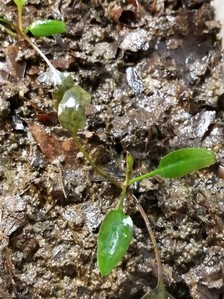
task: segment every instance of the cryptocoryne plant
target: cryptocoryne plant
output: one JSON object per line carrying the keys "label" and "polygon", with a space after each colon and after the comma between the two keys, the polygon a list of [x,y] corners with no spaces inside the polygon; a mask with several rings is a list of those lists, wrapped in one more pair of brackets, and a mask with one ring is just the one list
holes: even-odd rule
{"label": "cryptocoryne plant", "polygon": [[[61,21],[55,20],[37,20],[33,22],[25,28],[23,28],[23,21],[22,14],[23,8],[26,4],[28,0],[14,0],[15,5],[16,3],[18,14],[18,24],[15,24],[11,21],[3,17],[0,18],[0,23],[2,23],[5,25],[5,29],[7,33],[11,35],[12,37],[17,38],[17,35],[24,37],[29,32],[31,32],[33,36],[38,37],[44,37],[56,34],[58,34],[66,32],[67,28],[65,23]],[[8,25],[10,28],[9,30],[7,27]]]}
{"label": "cryptocoryne plant", "polygon": [[3,17],[0,17],[0,26],[11,36],[15,39],[19,39],[26,40],[34,49],[44,60],[47,64],[50,70],[49,75],[50,79],[49,80],[52,84],[56,85],[61,83],[66,76],[65,74],[56,70],[49,60],[30,38],[29,39],[28,33],[31,33],[35,37],[45,37],[66,32],[67,28],[66,24],[62,21],[56,20],[37,20],[33,22],[25,28],[23,28],[23,21],[22,14],[23,8],[26,4],[28,0],[14,0],[15,5],[16,3],[18,14],[18,24],[14,24],[14,22]]}
{"label": "cryptocoryne plant", "polygon": [[[20,38],[24,39],[38,52],[48,65],[50,69],[49,78],[48,82],[56,86],[53,92],[53,96],[58,114],[59,121],[62,127],[70,132],[76,145],[97,174],[104,178],[121,190],[120,198],[117,207],[109,212],[104,219],[101,225],[98,237],[97,262],[101,275],[108,275],[119,263],[129,247],[133,234],[133,222],[130,216],[124,213],[124,200],[129,198],[131,195],[128,189],[132,184],[157,175],[167,179],[177,178],[214,164],[216,161],[214,152],[201,148],[187,148],[175,150],[162,158],[157,168],[150,172],[136,177],[132,177],[132,173],[134,160],[130,153],[127,153],[126,160],[126,172],[125,179],[123,183],[117,180],[103,169],[97,166],[79,141],[77,133],[81,129],[86,125],[85,110],[85,106],[91,103],[91,95],[78,85],[74,85],[72,78],[67,74],[57,71],[46,57],[27,35],[30,31],[35,37],[46,36],[62,33],[66,31],[66,26],[64,22],[54,20],[36,21],[24,29],[22,23],[22,10],[27,0],[14,0],[18,9],[18,25],[15,25],[10,21],[4,18],[0,18],[0,23],[4,24],[6,32],[15,38]],[[166,291],[163,280],[162,271],[162,266],[159,253],[154,235],[150,227],[149,222],[145,213],[136,200],[136,204],[144,220],[154,247],[158,268],[158,283],[156,288],[146,294],[143,298],[148,299],[174,298]]]}
{"label": "cryptocoryne plant", "polygon": [[[101,225],[98,238],[97,259],[99,270],[102,275],[108,275],[119,263],[129,247],[133,234],[133,223],[131,217],[124,213],[124,200],[129,197],[128,187],[133,184],[142,180],[158,175],[165,179],[169,179],[181,177],[199,169],[207,167],[215,163],[216,161],[214,152],[201,148],[185,148],[176,150],[168,154],[161,159],[158,167],[154,170],[145,174],[136,177],[132,177],[132,172],[134,160],[130,153],[127,153],[126,160],[126,173],[125,180],[122,184],[102,169],[95,165],[93,161],[79,141],[77,134],[79,129],[85,127],[85,106],[90,103],[91,96],[79,86],[73,86],[71,78],[66,78],[58,88],[56,88],[53,94],[56,101],[56,107],[58,111],[58,115],[61,126],[70,132],[73,138],[75,143],[84,156],[96,172],[116,186],[121,189],[120,199],[117,207],[109,212],[104,219]],[[145,222],[151,238],[157,259],[158,269],[158,283],[156,288],[147,294],[142,298],[168,298],[173,298],[165,289],[163,280],[161,263],[155,239],[152,230],[151,231],[146,215],[141,207],[138,203],[137,205]]]}

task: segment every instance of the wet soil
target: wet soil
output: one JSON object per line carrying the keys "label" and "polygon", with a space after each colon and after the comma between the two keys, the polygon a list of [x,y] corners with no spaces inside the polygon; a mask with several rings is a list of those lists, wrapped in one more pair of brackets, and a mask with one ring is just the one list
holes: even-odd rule
{"label": "wet soil", "polygon": [[[48,1],[30,0],[24,10],[24,24],[28,25],[34,19],[56,18],[64,20],[68,26],[68,33],[54,38],[39,38],[34,41],[58,70],[71,72],[74,82],[92,94],[92,101],[87,110],[87,125],[79,134],[81,142],[90,153],[97,164],[106,169],[117,179],[122,180],[124,176],[124,156],[127,150],[135,157],[135,173],[143,173],[157,166],[161,157],[172,150],[184,147],[204,147],[216,151],[217,165],[177,180],[164,181],[158,178],[145,181],[131,188],[148,215],[153,228],[162,258],[165,282],[170,293],[177,298],[210,299],[224,298],[224,189],[223,184],[224,158],[223,135],[224,101],[224,62],[218,38],[219,24],[214,21],[214,13],[209,1],[194,0],[120,1]],[[153,249],[143,221],[131,197],[126,202],[126,211],[132,218],[135,226],[133,240],[127,253],[116,269],[107,277],[100,277],[96,263],[96,244],[100,223],[107,212],[117,204],[120,191],[95,174],[78,151],[68,133],[59,126],[51,94],[52,87],[38,80],[38,76],[46,70],[45,62],[24,42],[14,40],[1,30],[0,37],[0,179],[1,183],[0,200],[0,299],[17,298],[76,298],[85,299],[140,298],[151,288],[156,287],[157,271]],[[16,21],[16,10],[11,0],[0,4],[1,15]]]}

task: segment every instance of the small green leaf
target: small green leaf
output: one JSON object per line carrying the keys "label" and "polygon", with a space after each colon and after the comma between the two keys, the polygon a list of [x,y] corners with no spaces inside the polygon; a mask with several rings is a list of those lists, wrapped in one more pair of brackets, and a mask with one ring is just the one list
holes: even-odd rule
{"label": "small green leaf", "polygon": [[72,135],[77,133],[78,129],[83,128],[85,125],[86,120],[85,113],[85,106],[89,103],[90,105],[91,95],[82,88],[79,86],[73,86],[65,92],[61,101],[58,106],[58,115],[61,126],[70,132]]}
{"label": "small green leaf", "polygon": [[67,27],[65,23],[63,21],[53,20],[36,20],[38,21],[34,21],[32,24],[25,28],[24,32],[25,32],[26,35],[29,30],[33,35],[33,36],[38,37],[51,36],[51,35],[64,33],[67,31]]}
{"label": "small green leaf", "polygon": [[154,172],[153,170],[153,175],[159,175],[165,178],[172,178],[181,177],[190,173],[209,166],[216,162],[215,153],[206,149],[200,148],[183,148],[185,149],[180,149],[172,152],[162,158],[158,167]]}
{"label": "small green leaf", "polygon": [[97,257],[98,265],[101,275],[108,275],[116,266],[122,258],[126,252],[129,246],[133,233],[133,224],[132,220],[130,216],[126,215],[120,210],[111,210],[106,216],[104,220],[101,225],[98,238],[98,244]]}
{"label": "small green leaf", "polygon": [[17,6],[21,8],[26,4],[27,0],[14,0],[14,2]]}

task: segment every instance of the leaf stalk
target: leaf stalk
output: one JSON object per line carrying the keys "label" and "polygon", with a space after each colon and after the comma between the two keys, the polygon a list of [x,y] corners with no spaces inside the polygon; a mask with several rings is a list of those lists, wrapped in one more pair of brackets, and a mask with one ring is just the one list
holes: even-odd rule
{"label": "leaf stalk", "polygon": [[157,173],[157,169],[148,173],[134,178],[130,180],[129,181],[128,186],[129,186],[145,179],[151,177],[155,176]]}
{"label": "leaf stalk", "polygon": [[76,145],[80,151],[84,156],[85,158],[89,163],[95,171],[97,173],[101,176],[108,180],[109,181],[114,185],[119,188],[122,188],[121,183],[113,178],[110,174],[106,173],[105,171],[100,168],[96,166],[92,159],[82,145],[79,140],[77,134],[73,134],[73,139]]}
{"label": "leaf stalk", "polygon": [[159,251],[156,240],[147,216],[144,210],[140,204],[139,204],[137,199],[132,193],[132,195],[135,200],[135,202],[142,217],[144,221],[153,246],[157,263],[158,269],[158,284],[161,284],[161,280],[164,285],[163,279],[162,268],[162,264],[160,256]]}
{"label": "leaf stalk", "polygon": [[133,166],[134,162],[133,157],[127,151],[126,162],[126,175],[125,180],[122,186],[122,191],[120,197],[119,205],[118,206],[118,210],[123,210],[124,200],[126,196],[127,191],[129,184],[131,174],[133,170]]}

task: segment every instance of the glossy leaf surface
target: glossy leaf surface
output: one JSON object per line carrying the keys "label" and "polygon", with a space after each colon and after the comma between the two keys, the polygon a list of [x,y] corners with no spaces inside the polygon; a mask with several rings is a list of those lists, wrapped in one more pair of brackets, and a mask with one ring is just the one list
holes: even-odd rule
{"label": "glossy leaf surface", "polygon": [[97,258],[99,270],[102,275],[108,275],[116,266],[122,258],[126,252],[129,246],[133,233],[133,224],[132,220],[130,216],[126,215],[120,210],[111,210],[106,216],[104,220],[101,225],[98,238],[98,245]]}
{"label": "glossy leaf surface", "polygon": [[36,21],[35,21],[25,29],[25,33],[27,33],[29,31],[34,35],[32,36],[38,37],[51,36],[51,35],[64,33],[67,31],[67,27],[65,23],[63,21],[53,20],[38,20]]}
{"label": "glossy leaf surface", "polygon": [[216,161],[215,157],[215,153],[206,149],[200,148],[184,148],[186,149],[181,149],[174,151],[163,157],[157,169],[153,171],[153,175],[159,175],[165,178],[172,178],[181,177],[190,173],[209,166],[215,163]]}
{"label": "glossy leaf surface", "polygon": [[[58,107],[60,102],[61,102],[64,95],[66,91],[73,87],[74,85],[74,84],[73,80],[71,76],[67,76],[69,77],[64,78],[58,86],[54,89],[52,93],[55,104],[55,107],[58,112]],[[48,80],[49,79],[54,75],[49,71],[46,75],[46,73],[43,74],[45,75],[44,79]],[[48,81],[47,83],[50,85],[51,83],[52,85],[52,81]],[[45,83],[47,82],[46,81],[44,81]],[[41,82],[43,82],[42,80]]]}
{"label": "glossy leaf surface", "polygon": [[72,135],[77,133],[78,129],[82,128],[84,127],[86,122],[85,111],[85,105],[90,104],[91,96],[91,95],[82,88],[79,86],[73,86],[65,92],[61,101],[58,106],[58,115],[61,126],[70,132]]}

